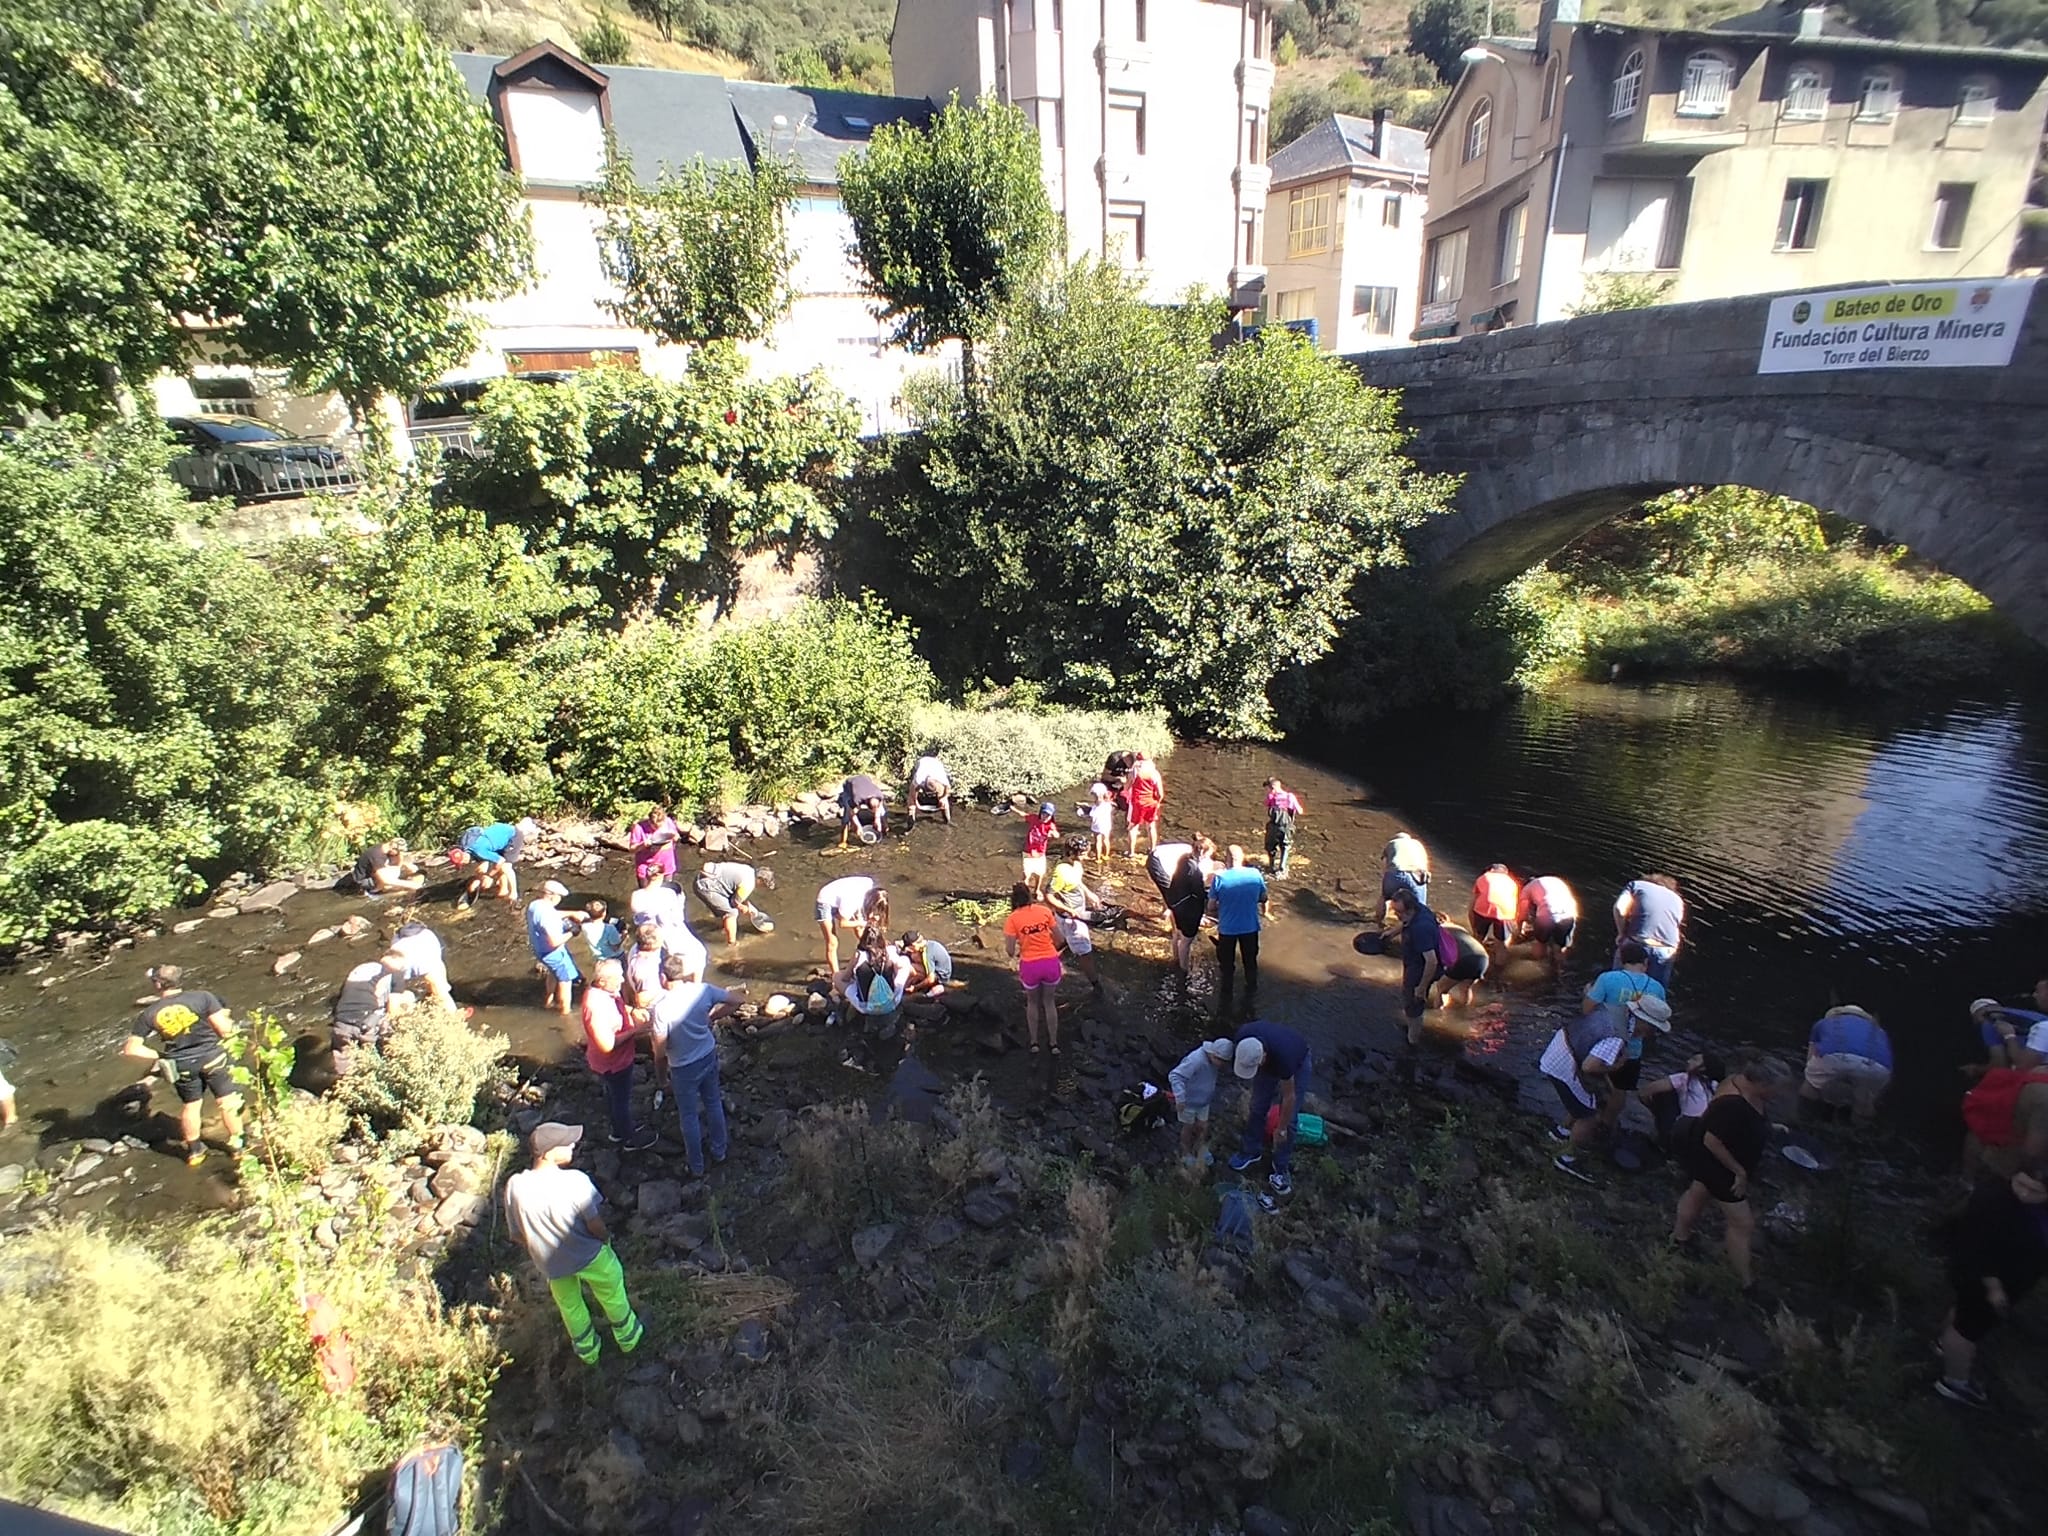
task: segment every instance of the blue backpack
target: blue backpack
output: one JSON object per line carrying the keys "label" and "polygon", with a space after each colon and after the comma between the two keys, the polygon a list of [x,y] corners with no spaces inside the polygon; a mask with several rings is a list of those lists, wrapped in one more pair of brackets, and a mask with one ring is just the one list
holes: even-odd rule
{"label": "blue backpack", "polygon": [[1247,1258],[1256,1250],[1254,1218],[1257,1208],[1252,1195],[1242,1188],[1224,1191],[1215,1230],[1217,1244]]}
{"label": "blue backpack", "polygon": [[456,1536],[461,1528],[459,1513],[465,1464],[460,1449],[451,1445],[427,1446],[402,1458],[393,1468],[390,1479],[386,1536]]}

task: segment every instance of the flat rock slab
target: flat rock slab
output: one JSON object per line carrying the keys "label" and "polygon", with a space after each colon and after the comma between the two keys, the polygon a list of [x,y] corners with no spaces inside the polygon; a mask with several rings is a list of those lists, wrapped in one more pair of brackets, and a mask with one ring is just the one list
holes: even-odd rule
{"label": "flat rock slab", "polygon": [[292,881],[274,881],[245,896],[239,897],[235,904],[238,911],[244,914],[276,911],[301,889]]}

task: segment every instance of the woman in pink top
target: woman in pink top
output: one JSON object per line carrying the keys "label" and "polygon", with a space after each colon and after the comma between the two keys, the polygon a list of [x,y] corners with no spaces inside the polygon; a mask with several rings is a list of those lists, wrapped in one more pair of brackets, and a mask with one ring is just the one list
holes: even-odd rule
{"label": "woman in pink top", "polygon": [[657,804],[629,829],[628,840],[633,854],[636,883],[644,887],[656,881],[672,879],[678,870],[676,847],[680,837],[679,829],[665,807]]}

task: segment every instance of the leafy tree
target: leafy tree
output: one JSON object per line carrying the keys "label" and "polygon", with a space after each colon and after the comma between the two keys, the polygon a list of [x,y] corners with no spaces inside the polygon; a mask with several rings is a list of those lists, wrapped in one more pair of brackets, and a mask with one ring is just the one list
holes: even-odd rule
{"label": "leafy tree", "polygon": [[1349,72],[1322,83],[1308,82],[1283,86],[1274,93],[1272,112],[1272,145],[1276,149],[1294,141],[1334,114],[1368,117],[1377,109],[1386,108],[1392,121],[1404,126],[1426,128],[1434,122],[1448,90],[1441,86],[1418,89],[1404,84]]}
{"label": "leafy tree", "polygon": [[763,549],[792,549],[807,537],[829,535],[834,524],[823,488],[856,441],[858,411],[820,378],[752,380],[735,348],[713,343],[694,352],[685,378],[670,382],[620,368],[588,370],[557,386],[504,382],[487,393],[478,414],[478,435],[490,451],[456,477],[459,494],[498,524],[517,529],[534,554],[551,562],[578,608],[627,616],[735,593],[738,562]]}
{"label": "leafy tree", "polygon": [[11,0],[0,19],[0,416],[30,409],[103,415],[115,408],[123,382],[139,382],[181,362],[192,342],[177,317],[213,314],[227,215],[271,155],[274,135],[257,117],[246,89],[245,42],[220,9],[197,0]]}
{"label": "leafy tree", "polygon": [[867,291],[882,302],[881,317],[893,323],[891,340],[921,352],[956,337],[971,345],[985,333],[991,315],[1040,280],[1059,234],[1041,179],[1038,138],[1020,109],[987,99],[965,107],[955,96],[926,128],[904,122],[878,128],[864,155],[849,155],[840,165],[841,196],[852,221]]}
{"label": "leafy tree", "polygon": [[653,190],[638,185],[629,156],[614,142],[596,201],[603,213],[599,251],[605,275],[621,289],[622,298],[603,302],[616,317],[673,343],[764,339],[792,305],[792,257],[785,221],[797,187],[789,166],[766,156],[751,170],[745,164],[712,166],[701,158],[677,170],[664,166]]}
{"label": "leafy tree", "polygon": [[1443,80],[1454,81],[1461,68],[1460,57],[1477,39],[1485,23],[1484,0],[1419,0],[1408,16],[1408,51],[1430,60]]}
{"label": "leafy tree", "polygon": [[468,306],[514,289],[527,272],[531,247],[494,123],[466,89],[441,48],[380,0],[271,0],[254,16],[254,94],[261,117],[278,131],[281,151],[257,195],[248,197],[230,298],[240,321],[233,343],[245,356],[288,366],[300,388],[338,391],[360,425],[383,392],[410,394],[473,350],[478,324]]}
{"label": "leafy tree", "polygon": [[1675,279],[1644,273],[1614,272],[1591,274],[1585,279],[1580,300],[1567,309],[1567,315],[1574,317],[1653,307],[1663,302],[1675,285]]}
{"label": "leafy tree", "polygon": [[864,508],[890,543],[883,590],[920,625],[956,678],[1019,676],[1043,684],[1056,700],[1099,707],[1164,706],[1183,727],[1237,737],[1270,729],[1266,684],[1283,668],[1322,654],[1349,611],[1348,592],[1360,571],[1401,558],[1400,533],[1443,509],[1449,483],[1417,474],[1401,453],[1394,398],[1366,389],[1353,370],[1276,327],[1216,358],[1210,340],[1224,324],[1221,304],[1198,296],[1170,309],[1147,304],[1131,277],[1088,261],[1013,304],[989,349],[972,410],[959,385],[926,382],[914,410],[919,432],[888,449],[861,486]]}
{"label": "leafy tree", "polygon": [[598,65],[624,65],[631,62],[633,45],[631,36],[612,14],[608,7],[601,7],[590,25],[575,37],[577,51],[586,59]]}
{"label": "leafy tree", "polygon": [[325,615],[316,592],[265,569],[233,549],[179,537],[187,507],[162,470],[170,450],[155,425],[120,423],[92,433],[70,425],[31,429],[0,451],[0,716],[0,946],[10,946],[60,927],[143,912],[196,893],[203,877],[270,856],[303,852],[328,803],[314,721],[328,681]]}

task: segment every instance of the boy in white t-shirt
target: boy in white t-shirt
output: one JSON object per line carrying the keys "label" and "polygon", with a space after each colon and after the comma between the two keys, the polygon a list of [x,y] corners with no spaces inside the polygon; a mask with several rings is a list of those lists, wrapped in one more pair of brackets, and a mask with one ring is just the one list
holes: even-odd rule
{"label": "boy in white t-shirt", "polygon": [[1659,1144],[1667,1145],[1678,1119],[1701,1116],[1725,1074],[1724,1064],[1717,1055],[1697,1054],[1688,1060],[1685,1071],[1647,1081],[1639,1091],[1638,1097],[1655,1119]]}
{"label": "boy in white t-shirt", "polygon": [[1086,813],[1093,840],[1092,855],[1098,864],[1105,867],[1110,855],[1111,838],[1114,830],[1115,802],[1106,784],[1099,781],[1091,786],[1091,801]]}

